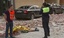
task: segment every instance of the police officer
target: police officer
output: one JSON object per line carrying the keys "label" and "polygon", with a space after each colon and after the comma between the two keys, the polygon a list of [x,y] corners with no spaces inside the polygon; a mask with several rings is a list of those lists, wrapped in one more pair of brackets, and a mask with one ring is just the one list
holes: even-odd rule
{"label": "police officer", "polygon": [[42,22],[44,30],[44,34],[45,34],[44,38],[48,38],[49,35],[50,37],[50,32],[48,24],[49,24],[49,17],[50,9],[50,5],[45,2],[44,4],[43,2],[43,5],[41,9],[40,14],[42,14]]}

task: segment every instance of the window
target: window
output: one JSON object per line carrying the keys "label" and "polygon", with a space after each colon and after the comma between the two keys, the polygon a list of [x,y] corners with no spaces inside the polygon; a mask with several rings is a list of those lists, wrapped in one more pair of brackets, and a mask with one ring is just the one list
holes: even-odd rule
{"label": "window", "polygon": [[33,7],[31,8],[29,9],[36,9]]}
{"label": "window", "polygon": [[22,9],[27,9],[31,6],[21,6],[23,7],[19,7]]}
{"label": "window", "polygon": [[37,7],[35,7],[35,9],[40,9]]}

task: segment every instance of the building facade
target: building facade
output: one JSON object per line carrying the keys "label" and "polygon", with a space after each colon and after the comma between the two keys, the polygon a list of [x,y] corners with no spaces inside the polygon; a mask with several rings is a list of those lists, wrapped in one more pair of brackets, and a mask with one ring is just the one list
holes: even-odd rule
{"label": "building facade", "polygon": [[45,1],[49,3],[56,3],[62,5],[64,5],[64,0],[0,0],[0,15],[2,15],[2,13],[5,9],[6,11],[6,8],[10,5],[8,4],[12,4],[14,7],[14,9],[16,9],[20,7],[20,6],[27,5],[37,5],[41,7],[43,2],[45,2]]}
{"label": "building facade", "polygon": [[0,17],[7,8],[11,3],[13,5],[14,4],[13,0],[0,0]]}
{"label": "building facade", "polygon": [[16,9],[21,6],[26,5],[36,5],[41,6],[44,1],[45,0],[15,0],[15,7]]}
{"label": "building facade", "polygon": [[46,2],[51,3],[56,3],[60,5],[64,5],[64,0],[45,0]]}
{"label": "building facade", "polygon": [[37,5],[41,7],[43,2],[45,2],[45,1],[49,3],[56,3],[60,5],[64,5],[64,0],[14,0],[15,2],[15,9],[16,9],[21,6],[26,5]]}
{"label": "building facade", "polygon": [[64,0],[60,0],[60,4],[63,5],[64,5]]}

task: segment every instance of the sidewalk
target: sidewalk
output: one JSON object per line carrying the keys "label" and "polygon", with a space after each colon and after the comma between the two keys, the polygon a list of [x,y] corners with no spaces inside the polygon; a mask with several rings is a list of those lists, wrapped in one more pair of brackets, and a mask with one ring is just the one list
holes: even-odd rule
{"label": "sidewalk", "polygon": [[[40,31],[38,32],[32,32],[26,33],[22,33],[19,35],[15,37],[17,38],[43,38],[44,36],[44,32],[43,28],[39,28]],[[59,27],[61,26],[54,26],[50,28],[51,32],[51,34],[50,32],[51,36],[47,38],[64,38],[64,33],[63,29],[64,31],[64,26]]]}
{"label": "sidewalk", "polygon": [[[55,15],[53,16],[54,18],[52,18],[49,25],[50,25],[50,34],[52,35],[49,38],[64,38],[64,15]],[[29,32],[29,33],[22,33],[20,35],[17,36],[15,36],[16,38],[43,38],[44,37],[44,31],[43,28],[40,27],[38,27],[40,31],[39,32]],[[15,25],[18,24],[18,23],[22,25],[27,25],[28,24],[28,25],[31,25],[31,28],[33,25],[35,25],[35,24],[39,26],[42,26],[42,24],[41,24],[42,21],[41,18],[35,19],[34,21],[31,21],[31,20],[26,20],[25,22],[24,20],[20,20],[20,21],[16,20],[14,22]],[[3,19],[0,19],[0,21],[1,23],[0,23],[0,27],[1,25],[5,27],[5,24],[4,23],[6,22]],[[33,24],[33,22],[35,23]],[[57,16],[55,17],[55,16]],[[0,37],[0,38],[2,38]],[[53,20],[54,19],[54,20]],[[2,20],[3,20],[3,21]],[[35,22],[34,21],[35,21]],[[60,23],[60,24],[59,24]]]}
{"label": "sidewalk", "polygon": [[19,34],[21,35],[16,36],[16,38],[40,38],[44,37],[44,33],[42,28],[39,28],[40,31],[35,32],[23,33]]}

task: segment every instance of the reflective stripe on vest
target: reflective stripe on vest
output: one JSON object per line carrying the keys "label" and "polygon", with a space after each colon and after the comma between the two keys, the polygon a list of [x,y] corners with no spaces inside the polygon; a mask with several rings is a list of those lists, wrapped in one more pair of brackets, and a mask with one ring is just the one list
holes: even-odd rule
{"label": "reflective stripe on vest", "polygon": [[44,13],[48,13],[50,10],[50,8],[48,7],[44,7],[46,8],[42,8],[43,12]]}
{"label": "reflective stripe on vest", "polygon": [[14,13],[15,13],[13,9],[10,13],[10,20],[13,20],[14,18]]}

